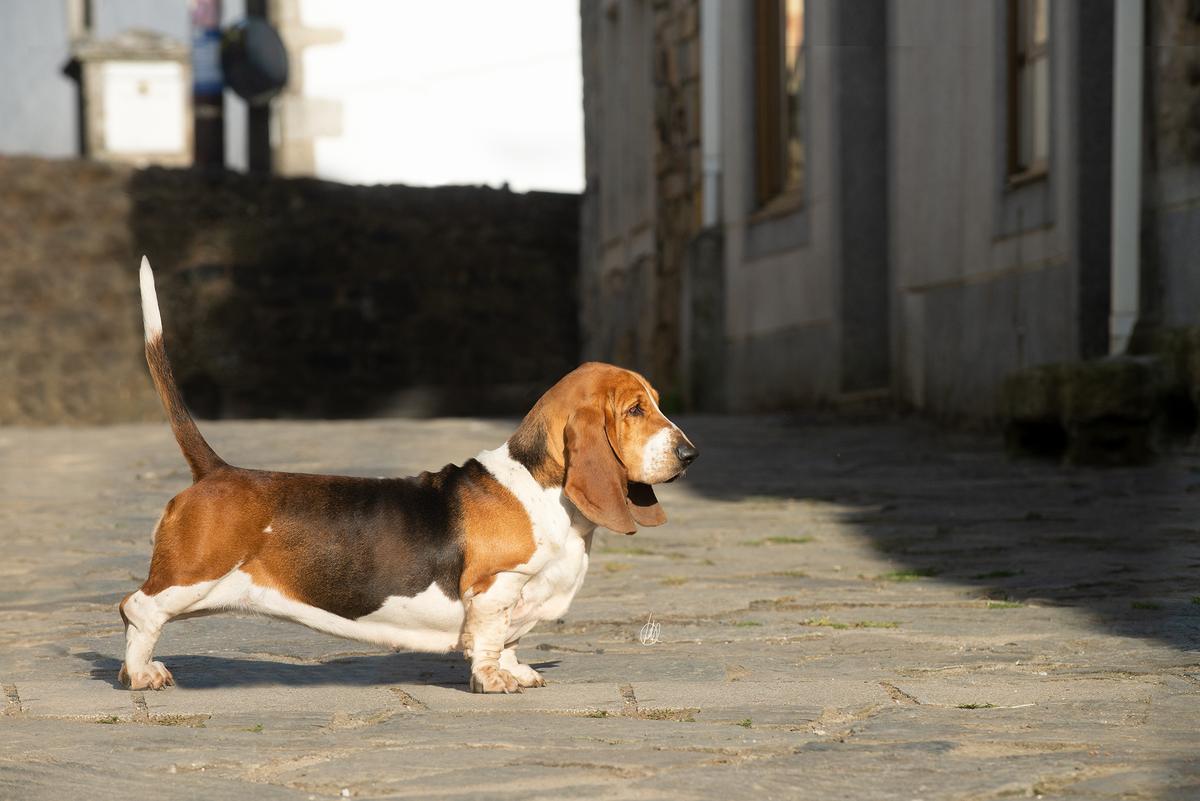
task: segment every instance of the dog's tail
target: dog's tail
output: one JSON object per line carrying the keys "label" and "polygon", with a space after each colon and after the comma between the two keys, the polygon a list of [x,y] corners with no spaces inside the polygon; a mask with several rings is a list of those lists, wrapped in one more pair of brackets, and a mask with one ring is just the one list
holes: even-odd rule
{"label": "dog's tail", "polygon": [[166,410],[173,433],[192,472],[194,481],[198,481],[207,474],[227,464],[215,452],[202,436],[186,407],[175,380],[164,346],[160,313],[155,290],[153,273],[147,258],[143,256],[139,273],[145,338],[145,353],[153,382]]}

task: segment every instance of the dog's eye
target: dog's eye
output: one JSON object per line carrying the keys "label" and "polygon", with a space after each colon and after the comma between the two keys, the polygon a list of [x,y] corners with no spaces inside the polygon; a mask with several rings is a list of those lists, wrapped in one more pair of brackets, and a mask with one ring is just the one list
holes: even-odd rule
{"label": "dog's eye", "polygon": [[640,403],[634,405],[627,410],[627,414],[631,416],[642,416],[643,412]]}

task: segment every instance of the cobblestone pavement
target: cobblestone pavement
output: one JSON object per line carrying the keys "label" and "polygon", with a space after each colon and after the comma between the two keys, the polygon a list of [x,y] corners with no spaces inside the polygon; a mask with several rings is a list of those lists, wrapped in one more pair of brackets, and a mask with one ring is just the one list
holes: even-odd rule
{"label": "cobblestone pavement", "polygon": [[[550,685],[515,696],[472,696],[460,657],[387,653],[276,621],[231,615],[170,623],[157,650],[180,684],[163,692],[127,692],[115,686],[123,635],[114,604],[146,575],[149,533],[163,505],[189,478],[165,424],[90,429],[0,430],[0,798],[558,798],[783,799],[1200,798],[1200,453],[1178,453],[1151,469],[1094,471],[1006,460],[993,443],[905,423],[850,426],[822,420],[692,418],[681,421],[703,454],[687,478],[659,492],[671,522],[629,537],[598,533],[589,578],[566,619],[535,629],[522,648]],[[466,458],[505,439],[511,423],[437,420],[334,423],[223,423],[204,426],[218,451],[235,464],[370,475],[406,474]],[[661,643],[642,646],[637,634],[651,613],[661,625]]]}

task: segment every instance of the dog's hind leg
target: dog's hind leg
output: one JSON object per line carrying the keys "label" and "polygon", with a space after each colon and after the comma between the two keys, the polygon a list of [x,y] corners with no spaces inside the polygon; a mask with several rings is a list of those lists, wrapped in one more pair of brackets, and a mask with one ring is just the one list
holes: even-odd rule
{"label": "dog's hind leg", "polygon": [[173,677],[162,663],[151,661],[153,650],[163,626],[170,618],[159,606],[154,596],[149,596],[139,589],[125,598],[118,607],[125,626],[126,641],[125,658],[119,673],[119,681],[131,689],[158,689],[174,683]]}
{"label": "dog's hind leg", "polygon": [[173,618],[209,613],[239,605],[244,583],[236,568],[247,559],[247,521],[222,504],[230,494],[227,487],[210,482],[189,487],[169,502],[155,530],[154,549],[147,578],[140,589],[121,600],[120,611],[126,633],[125,660],[119,675],[120,681],[133,689],[158,689],[174,683],[171,674],[161,662],[152,661],[153,651],[164,625]]}
{"label": "dog's hind leg", "polygon": [[175,683],[172,675],[162,662],[152,661],[153,651],[164,625],[171,619],[187,612],[201,601],[217,582],[209,581],[187,586],[171,586],[151,595],[140,589],[126,597],[120,604],[120,612],[125,625],[126,640],[125,659],[119,674],[119,680],[131,689],[160,689]]}

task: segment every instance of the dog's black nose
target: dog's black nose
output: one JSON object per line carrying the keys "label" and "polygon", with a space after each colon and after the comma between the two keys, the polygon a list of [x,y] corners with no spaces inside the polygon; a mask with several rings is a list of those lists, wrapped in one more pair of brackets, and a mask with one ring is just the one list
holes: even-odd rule
{"label": "dog's black nose", "polygon": [[690,465],[698,456],[698,450],[689,443],[682,443],[675,448],[675,454],[681,463],[685,465]]}

